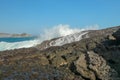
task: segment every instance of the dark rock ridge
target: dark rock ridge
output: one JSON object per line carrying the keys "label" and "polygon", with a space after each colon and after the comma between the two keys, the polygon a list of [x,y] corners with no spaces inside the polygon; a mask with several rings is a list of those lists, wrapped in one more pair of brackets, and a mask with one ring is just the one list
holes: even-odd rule
{"label": "dark rock ridge", "polygon": [[120,40],[120,29],[118,29],[114,34],[113,32],[113,36],[118,40]]}
{"label": "dark rock ridge", "polygon": [[6,37],[30,37],[31,35],[26,33],[16,34],[3,33],[0,33],[0,36],[1,38]]}
{"label": "dark rock ridge", "polygon": [[[23,49],[18,49],[0,52],[0,76],[1,80],[120,80],[120,43],[119,39],[115,37],[116,36],[115,32],[120,29],[120,26],[109,28],[107,29],[90,31],[85,35],[81,36],[84,37],[82,40],[63,45],[64,46],[52,46],[45,49],[41,49],[41,45],[39,45],[35,47]],[[52,40],[48,41],[47,41],[42,44],[43,47]]]}

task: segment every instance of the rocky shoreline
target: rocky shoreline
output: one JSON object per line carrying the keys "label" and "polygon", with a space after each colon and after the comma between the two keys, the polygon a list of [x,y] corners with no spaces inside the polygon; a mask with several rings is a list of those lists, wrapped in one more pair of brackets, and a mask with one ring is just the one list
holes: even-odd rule
{"label": "rocky shoreline", "polygon": [[119,80],[120,78],[120,40],[119,42],[120,36],[119,38],[120,32],[120,26],[118,26],[110,28],[101,30],[88,31],[90,32],[86,35],[90,37],[88,37],[76,42],[69,43],[62,46],[55,46],[49,47],[45,49],[43,48],[44,49],[40,49],[45,46],[50,42],[48,41],[41,45],[35,46],[37,47],[19,49],[4,51],[0,52],[0,79],[5,80],[53,80]]}

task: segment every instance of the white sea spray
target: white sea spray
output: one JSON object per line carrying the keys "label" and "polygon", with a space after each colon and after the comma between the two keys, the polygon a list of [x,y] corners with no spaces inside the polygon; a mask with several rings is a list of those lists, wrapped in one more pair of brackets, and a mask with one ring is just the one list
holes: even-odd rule
{"label": "white sea spray", "polygon": [[87,32],[86,30],[94,30],[98,29],[98,25],[88,26],[83,29],[77,28],[72,28],[68,25],[64,25],[60,24],[60,25],[55,26],[51,28],[44,30],[43,31],[42,35],[41,33],[39,37],[39,38],[32,40],[23,41],[19,42],[3,42],[5,41],[0,42],[0,51],[15,49],[24,48],[34,47],[35,46],[46,40],[49,40],[54,38],[61,37],[57,39],[49,43],[51,44],[48,45],[53,46],[61,46],[65,44],[81,40],[83,38],[82,36],[88,33]]}

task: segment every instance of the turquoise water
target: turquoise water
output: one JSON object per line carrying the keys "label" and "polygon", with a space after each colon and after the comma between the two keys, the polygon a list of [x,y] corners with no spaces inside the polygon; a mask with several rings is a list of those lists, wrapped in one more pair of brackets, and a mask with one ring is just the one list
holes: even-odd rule
{"label": "turquoise water", "polygon": [[36,38],[37,37],[24,37],[20,38],[0,38],[0,42],[18,42],[23,41],[32,40]]}
{"label": "turquoise water", "polygon": [[21,38],[0,38],[0,51],[8,50],[15,49],[23,48],[27,48],[35,46],[40,43],[40,40],[36,37],[23,37]]}

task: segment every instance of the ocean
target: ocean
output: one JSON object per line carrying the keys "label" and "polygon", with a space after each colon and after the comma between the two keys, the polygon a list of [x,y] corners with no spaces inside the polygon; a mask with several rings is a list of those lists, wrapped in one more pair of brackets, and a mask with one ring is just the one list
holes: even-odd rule
{"label": "ocean", "polygon": [[[70,26],[68,25],[59,25],[57,26],[56,26],[52,28],[44,30],[41,33],[38,38],[36,37],[27,37],[23,38],[25,37],[21,38],[0,38],[0,51],[9,50],[22,48],[26,48],[33,47],[39,44],[45,40],[48,40],[59,37],[63,37],[64,38],[61,38],[55,41],[55,44],[53,45],[49,44],[52,46],[60,46],[67,43],[74,42],[74,38],[76,42],[77,41],[81,39],[81,37],[84,33],[83,34],[79,32],[81,32],[87,30],[95,30],[99,27],[96,25],[94,26],[89,28],[89,27],[84,29],[70,28]],[[71,34],[76,34],[74,33],[80,33],[80,34],[73,35]],[[67,37],[64,37],[65,35]]]}
{"label": "ocean", "polygon": [[0,38],[0,51],[11,50],[13,49],[26,48],[32,47],[38,44],[39,44],[39,39],[36,38],[38,37],[24,37],[20,38]]}
{"label": "ocean", "polygon": [[20,38],[0,38],[0,42],[18,42],[23,41],[32,40],[36,38],[37,37],[24,37]]}

